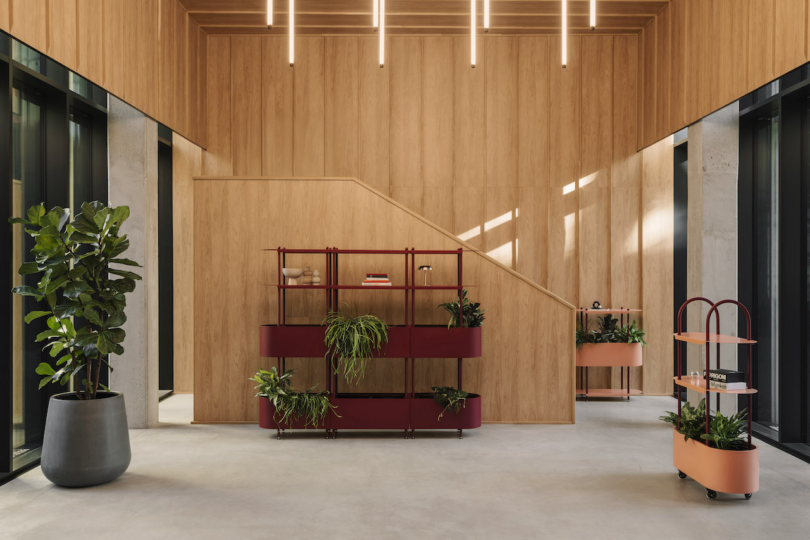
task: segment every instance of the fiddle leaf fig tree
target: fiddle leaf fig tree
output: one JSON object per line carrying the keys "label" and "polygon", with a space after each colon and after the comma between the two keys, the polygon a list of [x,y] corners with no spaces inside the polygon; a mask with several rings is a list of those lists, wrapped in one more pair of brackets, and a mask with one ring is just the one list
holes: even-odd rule
{"label": "fiddle leaf fig tree", "polygon": [[40,280],[37,284],[14,287],[13,292],[19,295],[32,297],[40,303],[39,309],[29,312],[25,318],[26,323],[47,316],[47,329],[37,335],[36,342],[44,342],[52,361],[39,364],[35,372],[43,376],[40,388],[51,382],[66,385],[72,378],[84,384],[74,386],[77,397],[82,400],[96,399],[99,388],[108,390],[98,382],[102,363],[108,365],[108,354],[122,354],[125,332],[121,327],[125,321],[126,293],[132,292],[140,276],[133,272],[110,267],[111,263],[135,268],[140,264],[120,256],[130,247],[127,235],[120,235],[120,228],[129,216],[129,209],[126,205],[112,208],[96,201],[82,204],[80,213],[70,222],[70,210],[56,207],[47,212],[43,205],[35,205],[28,210],[26,218],[10,218],[11,224],[21,224],[36,243],[31,252],[35,260],[20,265],[19,275],[40,274]]}

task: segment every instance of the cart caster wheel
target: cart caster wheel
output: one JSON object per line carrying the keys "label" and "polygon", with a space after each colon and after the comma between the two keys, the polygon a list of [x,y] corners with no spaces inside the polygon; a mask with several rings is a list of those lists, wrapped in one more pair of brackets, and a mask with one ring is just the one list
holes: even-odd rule
{"label": "cart caster wheel", "polygon": [[679,469],[678,473],[678,477],[681,479],[683,479],[687,478],[687,475],[681,471]]}
{"label": "cart caster wheel", "polygon": [[706,493],[707,498],[712,499],[712,500],[716,499],[717,495],[716,491],[707,489],[707,495]]}
{"label": "cart caster wheel", "polygon": [[752,496],[752,494],[750,493],[748,493],[744,495],[746,500],[750,500]]}

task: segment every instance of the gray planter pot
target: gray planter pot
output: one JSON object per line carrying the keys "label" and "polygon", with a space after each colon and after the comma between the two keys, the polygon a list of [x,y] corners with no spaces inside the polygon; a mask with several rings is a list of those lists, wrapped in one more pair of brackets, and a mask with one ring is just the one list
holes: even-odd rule
{"label": "gray planter pot", "polygon": [[53,483],[65,487],[86,487],[106,483],[117,478],[127,470],[132,459],[123,394],[99,392],[98,399],[86,401],[79,400],[74,393],[59,394],[50,398],[41,457],[42,473]]}

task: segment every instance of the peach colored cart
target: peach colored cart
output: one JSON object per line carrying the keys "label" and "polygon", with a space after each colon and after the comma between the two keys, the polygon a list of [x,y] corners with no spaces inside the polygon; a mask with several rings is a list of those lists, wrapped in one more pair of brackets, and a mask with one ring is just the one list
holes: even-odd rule
{"label": "peach colored cart", "polygon": [[[630,367],[642,367],[642,344],[638,343],[629,344],[625,343],[596,343],[583,345],[577,352],[576,365],[579,369],[577,394],[586,397],[626,397],[629,402],[630,395],[641,395],[643,391],[630,388]],[[588,382],[588,371],[589,367],[621,367],[620,377],[621,385],[620,389],[610,388],[590,388]],[[620,325],[625,325],[625,315],[629,325],[631,313],[640,313],[641,309],[593,309],[581,308],[576,311],[580,314],[580,321],[583,328],[587,328],[587,316],[592,315],[620,314]]]}
{"label": "peach colored cart", "polygon": [[[759,489],[759,471],[758,448],[751,443],[751,415],[752,397],[757,391],[751,387],[752,367],[752,346],[757,342],[751,339],[751,319],[748,310],[740,303],[734,300],[725,300],[715,303],[705,298],[698,297],[687,300],[681,307],[678,314],[678,330],[674,337],[677,342],[678,375],[673,379],[677,386],[678,412],[680,418],[682,387],[706,395],[706,433],[709,433],[710,419],[710,393],[716,396],[715,409],[720,409],[720,394],[748,395],[748,433],[747,450],[722,450],[709,446],[708,441],[686,440],[677,430],[673,430],[673,463],[681,479],[691,477],[706,488],[708,498],[715,499],[718,492],[742,494],[749,500]],[[720,368],[720,344],[747,345],[747,388],[738,390],[722,390],[709,387],[711,343],[717,344],[715,370]],[[681,342],[706,346],[705,379],[682,376]],[[746,315],[747,329],[746,339],[720,334],[719,307],[725,304],[734,304]],[[706,316],[706,332],[682,332],[682,318],[687,305],[696,301],[706,302],[711,306]],[[709,332],[712,315],[716,318],[715,333]]]}

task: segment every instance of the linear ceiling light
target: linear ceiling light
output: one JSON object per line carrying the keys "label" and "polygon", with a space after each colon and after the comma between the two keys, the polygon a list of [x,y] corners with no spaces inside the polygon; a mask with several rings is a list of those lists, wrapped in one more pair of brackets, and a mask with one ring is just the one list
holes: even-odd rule
{"label": "linear ceiling light", "polygon": [[476,0],[471,0],[471,65],[473,69],[476,64]]}
{"label": "linear ceiling light", "polygon": [[596,24],[596,0],[591,0],[590,5],[590,22],[591,30],[595,30]]}
{"label": "linear ceiling light", "polygon": [[379,59],[380,67],[383,68],[385,59],[385,0],[379,0],[379,26],[380,30]]}
{"label": "linear ceiling light", "polygon": [[484,0],[484,26],[485,32],[488,32],[489,28],[489,24],[490,4],[490,0]]}
{"label": "linear ceiling light", "polygon": [[295,19],[295,4],[294,0],[289,0],[289,7],[288,11],[289,23],[288,22],[289,30],[289,59],[290,67],[294,67],[294,43],[295,35],[294,37]]}
{"label": "linear ceiling light", "polygon": [[562,0],[562,48],[562,67],[565,68],[567,64],[567,0]]}
{"label": "linear ceiling light", "polygon": [[378,27],[379,13],[379,0],[372,0],[373,8],[373,29],[376,31]]}
{"label": "linear ceiling light", "polygon": [[271,29],[273,24],[273,0],[267,0],[267,25],[268,29]]}

